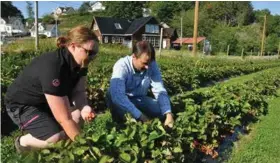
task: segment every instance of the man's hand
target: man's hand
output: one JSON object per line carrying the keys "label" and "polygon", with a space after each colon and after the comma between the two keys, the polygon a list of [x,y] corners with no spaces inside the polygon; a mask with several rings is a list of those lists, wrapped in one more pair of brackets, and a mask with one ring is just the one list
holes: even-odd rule
{"label": "man's hand", "polygon": [[167,113],[166,116],[165,123],[164,121],[164,126],[168,126],[169,128],[173,128],[174,121],[172,113]]}
{"label": "man's hand", "polygon": [[147,122],[149,120],[147,116],[143,114],[142,114],[139,119],[139,120],[143,122]]}
{"label": "man's hand", "polygon": [[92,108],[90,106],[86,105],[86,107],[85,105],[81,111],[81,115],[84,121],[88,122],[94,119],[95,117],[95,113],[94,113]]}

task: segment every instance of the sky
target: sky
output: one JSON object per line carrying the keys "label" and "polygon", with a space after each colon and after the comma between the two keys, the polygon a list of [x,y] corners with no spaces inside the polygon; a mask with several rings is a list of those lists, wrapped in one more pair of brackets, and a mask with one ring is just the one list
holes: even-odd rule
{"label": "sky", "polygon": [[[69,7],[73,7],[74,9],[78,9],[83,2],[84,1],[39,1],[38,3],[39,17],[41,17],[45,14],[48,14],[52,12],[58,7],[65,7],[65,6]],[[269,9],[273,15],[277,14],[280,15],[280,1],[252,1],[252,3],[254,10]],[[12,1],[14,6],[15,6],[21,11],[25,18],[27,17],[26,2],[27,1]]]}

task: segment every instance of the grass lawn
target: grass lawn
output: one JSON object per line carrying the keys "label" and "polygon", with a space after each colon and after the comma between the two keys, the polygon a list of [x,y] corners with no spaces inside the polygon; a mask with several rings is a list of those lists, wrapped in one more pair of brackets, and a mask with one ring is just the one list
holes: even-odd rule
{"label": "grass lawn", "polygon": [[280,163],[280,121],[279,117],[280,113],[280,90],[278,90],[279,97],[272,99],[269,103],[269,115],[262,117],[260,122],[254,125],[252,131],[249,135],[243,136],[240,141],[237,142],[233,150],[232,156],[228,163]]}

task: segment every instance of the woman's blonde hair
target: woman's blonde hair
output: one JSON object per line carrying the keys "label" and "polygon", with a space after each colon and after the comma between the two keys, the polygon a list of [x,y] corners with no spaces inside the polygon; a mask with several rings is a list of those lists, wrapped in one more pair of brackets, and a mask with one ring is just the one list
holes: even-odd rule
{"label": "woman's blonde hair", "polygon": [[57,47],[62,48],[60,47],[65,47],[72,43],[82,44],[85,43],[90,40],[94,40],[94,41],[98,42],[98,39],[94,32],[88,28],[84,26],[78,26],[70,30],[67,34],[67,36],[62,36],[57,39]]}

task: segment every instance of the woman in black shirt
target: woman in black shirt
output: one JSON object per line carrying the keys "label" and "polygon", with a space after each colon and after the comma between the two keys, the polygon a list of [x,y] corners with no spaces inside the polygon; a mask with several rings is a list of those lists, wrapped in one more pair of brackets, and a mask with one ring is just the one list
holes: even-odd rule
{"label": "woman in black shirt", "polygon": [[79,124],[81,119],[86,120],[93,118],[94,114],[92,108],[87,104],[86,91],[86,83],[87,67],[90,61],[95,57],[98,52],[98,37],[89,29],[83,26],[79,26],[69,31],[66,37],[60,37],[57,43],[58,49],[52,52],[43,54],[36,58],[26,67],[9,87],[5,99],[7,112],[11,118],[22,130],[27,132],[27,134],[16,138],[15,145],[18,152],[28,151],[32,148],[46,148],[50,143],[54,143],[68,136],[72,141],[80,132]]}

